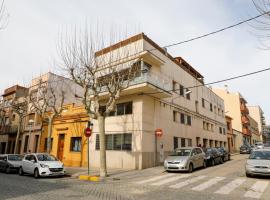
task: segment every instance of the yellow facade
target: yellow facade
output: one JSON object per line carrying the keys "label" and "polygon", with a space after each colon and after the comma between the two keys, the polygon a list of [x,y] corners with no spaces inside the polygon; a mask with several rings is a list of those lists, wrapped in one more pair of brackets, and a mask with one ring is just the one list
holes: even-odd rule
{"label": "yellow facade", "polygon": [[[52,133],[52,145],[51,154],[59,158],[63,162],[65,166],[79,167],[83,166],[87,166],[87,139],[84,135],[84,131],[87,125],[88,119],[85,109],[81,106],[77,106],[70,104],[65,106],[65,108],[62,114],[54,120],[53,124]],[[40,143],[40,147],[39,152],[46,152],[46,143],[48,132],[48,126],[49,125],[45,124],[42,131]],[[76,144],[77,149],[75,151],[71,143],[74,138],[81,140],[81,145]],[[82,148],[78,148],[79,145]]]}

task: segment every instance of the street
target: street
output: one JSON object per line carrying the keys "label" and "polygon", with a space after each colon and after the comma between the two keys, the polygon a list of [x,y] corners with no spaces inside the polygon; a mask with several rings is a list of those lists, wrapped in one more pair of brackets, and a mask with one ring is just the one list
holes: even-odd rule
{"label": "street", "polygon": [[195,200],[206,199],[269,199],[270,191],[269,178],[246,178],[244,169],[244,165],[247,155],[234,155],[232,160],[221,165],[197,170],[191,174],[187,173],[165,173],[162,167],[158,167],[137,171],[124,172],[124,173],[113,175],[104,182],[91,182],[81,181],[67,177],[63,178],[47,178],[35,179],[30,176],[25,176],[21,177],[15,174],[0,174],[0,200],[14,199],[19,200],[25,199],[29,200],[40,199],[58,200],[67,199],[156,199],[197,199]]}

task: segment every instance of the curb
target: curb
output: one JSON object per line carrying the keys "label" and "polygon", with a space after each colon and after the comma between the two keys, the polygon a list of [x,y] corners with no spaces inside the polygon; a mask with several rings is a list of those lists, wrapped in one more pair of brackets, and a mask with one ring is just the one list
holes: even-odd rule
{"label": "curb", "polygon": [[92,176],[84,175],[80,175],[79,178],[79,180],[90,181],[96,182],[100,181],[100,178],[97,176]]}

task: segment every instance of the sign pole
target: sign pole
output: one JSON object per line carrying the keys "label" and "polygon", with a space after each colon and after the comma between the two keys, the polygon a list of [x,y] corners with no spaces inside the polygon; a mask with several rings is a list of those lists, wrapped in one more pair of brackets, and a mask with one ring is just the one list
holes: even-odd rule
{"label": "sign pole", "polygon": [[89,139],[91,138],[87,137],[87,141],[88,139],[87,144],[87,155],[88,169],[88,177],[90,175],[90,171],[89,162]]}

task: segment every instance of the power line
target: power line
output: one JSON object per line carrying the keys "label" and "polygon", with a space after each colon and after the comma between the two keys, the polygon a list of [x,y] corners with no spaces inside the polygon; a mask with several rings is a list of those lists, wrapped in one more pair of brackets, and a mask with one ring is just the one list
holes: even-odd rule
{"label": "power line", "polygon": [[[163,46],[163,48],[168,48],[174,46],[175,46],[186,43],[203,38],[208,36],[213,35],[218,33],[235,27],[243,24],[258,18],[267,14],[270,14],[270,11],[266,12],[265,12],[261,14],[248,19],[244,20],[232,25],[225,27],[209,33],[198,36],[193,38],[178,42]],[[155,49],[151,49],[150,51],[157,50]]]}
{"label": "power line", "polygon": [[[197,85],[186,87],[184,87],[184,89],[188,89],[200,87],[204,86],[211,85],[218,83],[224,82],[236,79],[248,76],[260,73],[267,71],[269,71],[270,69],[270,68],[267,68],[260,70],[244,74],[228,78],[212,82],[211,82],[204,84]],[[164,93],[162,92],[155,92],[151,93],[141,93],[144,94],[153,94]],[[171,90],[167,90],[167,92],[171,92],[175,91],[174,92],[179,90],[180,92],[180,87],[179,89]]]}

